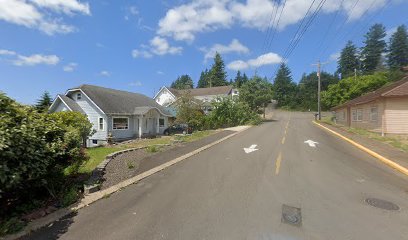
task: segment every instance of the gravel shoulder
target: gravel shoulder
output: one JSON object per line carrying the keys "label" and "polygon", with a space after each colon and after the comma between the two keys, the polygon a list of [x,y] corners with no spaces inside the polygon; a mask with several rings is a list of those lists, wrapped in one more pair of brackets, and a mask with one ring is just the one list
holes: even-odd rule
{"label": "gravel shoulder", "polygon": [[151,153],[144,149],[128,152],[120,155],[111,160],[106,167],[102,182],[101,189],[105,189],[127,179],[149,170],[155,167],[195,150],[229,135],[236,131],[225,130],[199,140],[185,143],[179,143],[169,146],[165,146],[159,147],[159,152]]}

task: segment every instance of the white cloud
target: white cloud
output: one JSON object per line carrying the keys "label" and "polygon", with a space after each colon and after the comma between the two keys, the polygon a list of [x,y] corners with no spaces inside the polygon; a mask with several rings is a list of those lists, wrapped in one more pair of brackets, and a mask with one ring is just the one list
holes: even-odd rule
{"label": "white cloud", "polygon": [[150,41],[148,46],[142,44],[140,50],[136,49],[132,50],[132,56],[135,58],[142,57],[146,58],[150,58],[154,55],[161,55],[159,56],[170,54],[170,55],[174,55],[181,54],[181,53],[183,49],[182,47],[178,47],[170,46],[170,45],[166,39],[158,36],[157,36],[150,40]]}
{"label": "white cloud", "polygon": [[[168,10],[163,18],[159,20],[157,33],[162,36],[169,36],[176,40],[193,41],[197,33],[215,31],[219,29],[227,29],[231,27],[235,24],[240,24],[246,27],[255,29],[264,30],[269,26],[272,12],[276,12],[274,7],[279,7],[278,14],[280,13],[284,1],[260,0],[248,0],[244,1],[232,0],[194,0],[191,2],[179,5]],[[359,1],[352,11],[351,10],[356,0],[344,0],[343,4],[339,4],[338,0],[327,0],[321,11],[323,13],[332,13],[338,10],[349,17],[350,21],[358,20],[368,8],[371,13],[386,5],[386,0],[366,1]],[[310,5],[312,1],[298,0],[287,0],[280,21],[279,30],[298,22],[302,19]],[[318,1],[316,1],[311,9],[311,13],[318,7]],[[392,0],[397,2],[398,0]]]}
{"label": "white cloud", "polygon": [[54,55],[35,54],[27,56],[17,53],[17,52],[5,49],[0,49],[0,55],[5,57],[7,61],[8,61],[12,63],[13,65],[18,66],[31,66],[43,64],[46,65],[54,65],[58,64],[60,60],[58,56]]}
{"label": "white cloud", "polygon": [[143,85],[142,84],[140,81],[137,81],[129,83],[130,86],[138,87]]}
{"label": "white cloud", "polygon": [[106,77],[112,76],[111,75],[111,73],[109,71],[105,70],[104,70],[100,72],[100,75]]}
{"label": "white cloud", "polygon": [[339,53],[341,52],[337,52],[332,54],[329,56],[329,61],[337,61],[339,59],[341,54]]}
{"label": "white cloud", "polygon": [[228,64],[227,67],[229,69],[234,70],[236,71],[245,69],[249,68],[249,64],[246,62],[241,60],[238,60],[234,61]]}
{"label": "white cloud", "polygon": [[89,5],[81,3],[75,0],[29,0],[25,1],[19,0],[0,0],[0,20],[30,28],[37,29],[49,35],[52,35],[56,33],[67,33],[75,31],[75,27],[64,23],[61,18],[61,16],[56,16],[54,15],[62,13],[70,15],[77,13],[89,15],[90,14]]}
{"label": "white cloud", "polygon": [[18,55],[17,58],[13,62],[14,65],[19,66],[32,66],[41,64],[48,65],[56,65],[61,60],[55,55],[49,55],[33,54],[35,55],[26,56]]}
{"label": "white cloud", "polygon": [[167,11],[165,17],[160,20],[158,26],[159,24],[158,34],[172,37],[177,40],[182,40],[191,41],[195,39],[195,33],[213,31],[222,28],[227,28],[231,26],[233,22],[233,17],[231,11],[228,10],[227,6],[228,0],[210,0],[206,1],[202,0],[195,0],[190,3],[178,6]]}
{"label": "white cloud", "polygon": [[30,0],[28,1],[32,2],[39,7],[43,8],[47,8],[53,11],[58,12],[63,12],[63,13],[71,15],[75,13],[81,13],[86,15],[90,15],[90,8],[88,3],[81,3],[76,0]]}
{"label": "white cloud", "polygon": [[235,52],[236,53],[242,54],[249,53],[249,49],[238,41],[237,39],[233,39],[229,45],[216,44],[211,47],[210,49],[202,48],[200,49],[205,52],[204,60],[206,61],[207,59],[212,58],[215,56],[216,52],[220,54],[226,54]]}
{"label": "white cloud", "polygon": [[129,8],[129,12],[133,15],[139,15],[139,11],[136,6],[132,6]]}
{"label": "white cloud", "polygon": [[160,71],[155,72],[159,75],[164,75],[164,72],[159,70]]}
{"label": "white cloud", "polygon": [[255,68],[260,67],[265,65],[269,65],[281,63],[283,61],[282,57],[275,53],[269,52],[271,53],[264,54],[254,59],[246,60],[248,61],[238,60],[234,61],[228,64],[227,67],[229,69],[239,71],[237,70],[242,70],[252,67],[250,68]]}
{"label": "white cloud", "polygon": [[132,50],[132,54],[133,58],[137,58],[141,57],[145,58],[149,58],[153,57],[153,54],[146,50],[140,50],[134,49],[136,50]]}
{"label": "white cloud", "polygon": [[63,67],[63,71],[67,72],[71,72],[75,71],[75,70],[78,65],[79,64],[75,63],[72,62],[68,64]]}
{"label": "white cloud", "polygon": [[180,54],[182,50],[182,47],[173,47],[169,45],[168,41],[164,38],[156,36],[150,41],[151,49],[152,52],[157,55],[164,55],[169,54],[173,55],[176,54]]}
{"label": "white cloud", "polygon": [[0,49],[0,55],[7,55],[12,56],[16,55],[16,52],[8,50],[2,49]]}

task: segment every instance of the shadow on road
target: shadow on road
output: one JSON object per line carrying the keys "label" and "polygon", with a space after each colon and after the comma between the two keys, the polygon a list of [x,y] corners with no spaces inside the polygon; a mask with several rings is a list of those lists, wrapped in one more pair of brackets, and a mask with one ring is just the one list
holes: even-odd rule
{"label": "shadow on road", "polygon": [[74,212],[49,225],[20,238],[18,239],[21,240],[41,240],[45,239],[50,240],[59,239],[60,236],[67,232],[70,225],[74,222],[74,218],[77,214],[78,213]]}

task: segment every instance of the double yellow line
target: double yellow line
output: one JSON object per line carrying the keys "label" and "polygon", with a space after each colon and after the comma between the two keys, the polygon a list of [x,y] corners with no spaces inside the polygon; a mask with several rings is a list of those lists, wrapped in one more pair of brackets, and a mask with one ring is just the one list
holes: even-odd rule
{"label": "double yellow line", "polygon": [[[280,151],[276,160],[276,164],[274,165],[276,165],[275,174],[278,175],[280,170],[280,167],[282,159],[282,151]],[[289,126],[290,118],[289,119],[285,127],[284,135],[281,141],[281,144],[284,145],[286,139],[287,131]]]}

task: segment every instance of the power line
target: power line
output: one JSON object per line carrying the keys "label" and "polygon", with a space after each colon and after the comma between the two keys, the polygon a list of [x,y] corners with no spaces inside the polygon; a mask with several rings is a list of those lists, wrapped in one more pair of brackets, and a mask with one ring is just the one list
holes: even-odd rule
{"label": "power line", "polygon": [[[328,35],[328,34],[332,28],[333,25],[341,9],[339,8],[336,12],[330,23],[327,28],[325,32],[323,37],[319,43],[317,47],[319,48],[320,47],[323,45]],[[340,4],[340,6],[342,6],[344,2],[344,0],[342,0]],[[316,51],[317,53],[317,49],[316,47]]]}
{"label": "power line", "polygon": [[[336,32],[341,32],[341,31],[345,25],[349,20],[355,8],[359,1],[360,0],[357,0],[353,6],[352,7],[347,18],[343,22],[340,26],[341,27],[337,28]],[[337,36],[333,36],[324,49],[321,53],[320,56],[324,55],[328,49],[332,42],[333,44],[334,40],[334,38]]]}
{"label": "power line", "polygon": [[[268,22],[268,26],[266,36],[263,43],[262,47],[261,52],[263,52],[265,51],[265,47],[272,32],[271,30],[273,29],[274,24],[276,17],[277,10],[278,8],[274,2],[273,4],[273,8],[271,13],[270,18]],[[276,9],[275,13],[274,15],[274,11]]]}
{"label": "power line", "polygon": [[273,30],[273,34],[271,38],[271,41],[270,41],[268,46],[267,49],[270,49],[275,36],[278,28],[279,28],[279,24],[283,13],[283,11],[286,5],[286,0],[284,0],[284,2],[281,9],[278,20],[277,19],[276,25]]}
{"label": "power line", "polygon": [[[304,25],[303,26],[304,20],[305,19],[306,19],[309,14],[310,10],[314,4],[315,1],[313,1],[298,27],[299,32],[297,30],[294,36],[294,37],[284,52],[283,57],[283,61],[281,62],[285,62],[293,52],[296,48],[306,32],[311,25],[323,6],[325,4],[326,0],[321,0],[320,2],[312,14]],[[278,66],[274,72],[273,76],[275,76],[278,70]]]}

